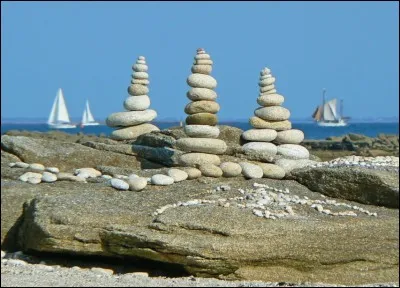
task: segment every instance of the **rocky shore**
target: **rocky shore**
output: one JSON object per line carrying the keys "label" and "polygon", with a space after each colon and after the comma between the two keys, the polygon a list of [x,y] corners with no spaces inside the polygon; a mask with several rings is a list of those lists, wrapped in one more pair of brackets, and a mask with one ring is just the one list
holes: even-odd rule
{"label": "rocky shore", "polygon": [[[317,142],[306,140],[300,144],[310,150],[310,159],[290,159],[277,155],[267,159],[269,163],[261,162],[257,155],[243,150],[242,129],[226,126],[218,126],[219,132],[214,138],[226,143],[226,149],[217,150],[219,160],[211,172],[205,170],[207,165],[182,167],[182,155],[188,155],[182,143],[187,136],[181,127],[143,134],[135,139],[118,141],[104,137],[85,135],[70,135],[59,132],[46,133],[11,131],[1,136],[2,247],[7,253],[2,261],[2,277],[10,286],[19,284],[9,276],[34,277],[40,283],[47,283],[42,274],[70,275],[81,273],[114,286],[177,286],[187,284],[193,286],[302,286],[361,285],[380,283],[384,286],[398,285],[399,231],[399,179],[398,136],[380,136],[375,140],[361,140],[352,134],[342,138]],[[110,258],[140,266],[144,262],[172,265],[186,277],[175,280],[148,277],[144,274],[118,273],[117,269],[108,267],[111,271],[71,268],[61,267],[45,268],[41,262],[29,264],[9,260],[19,249],[28,255],[71,255],[82,258],[95,256],[107,263]],[[337,151],[349,152],[348,156],[333,159],[321,157],[318,151],[330,151],[327,141],[336,142],[348,148]],[[361,142],[369,143],[372,150],[386,151],[386,155],[369,155]],[[87,284],[98,286],[99,282],[88,280]],[[63,282],[68,286],[74,286],[77,282]],[[240,280],[265,282],[231,282]]]}

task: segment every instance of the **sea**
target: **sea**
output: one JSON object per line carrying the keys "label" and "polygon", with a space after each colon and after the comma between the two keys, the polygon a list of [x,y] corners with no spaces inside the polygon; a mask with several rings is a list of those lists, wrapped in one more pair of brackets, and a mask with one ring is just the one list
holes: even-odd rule
{"label": "sea", "polygon": [[[333,136],[341,136],[349,133],[362,134],[371,137],[377,137],[380,133],[399,135],[399,122],[381,123],[351,123],[344,127],[321,127],[312,122],[292,122],[292,128],[302,130],[305,135],[305,139],[314,139],[321,140]],[[51,131],[56,129],[50,129],[46,123],[5,123],[1,122],[1,134],[3,134],[10,130],[19,130],[45,132]],[[83,128],[78,127],[70,129],[59,129],[63,132],[73,134],[81,133],[95,135],[110,135],[114,129],[104,125],[100,125],[98,126],[87,126]],[[245,130],[252,129],[248,122],[233,121],[231,122],[220,122],[219,125],[227,125],[236,127]],[[173,127],[179,126],[180,122],[152,122],[161,129],[167,129]]]}

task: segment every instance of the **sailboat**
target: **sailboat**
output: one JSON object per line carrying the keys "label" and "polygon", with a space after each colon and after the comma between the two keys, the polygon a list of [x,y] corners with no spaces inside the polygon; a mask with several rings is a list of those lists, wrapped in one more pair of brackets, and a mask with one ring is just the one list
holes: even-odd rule
{"label": "sailboat", "polygon": [[83,113],[81,124],[81,127],[86,126],[90,126],[99,125],[99,123],[95,121],[95,120],[90,110],[89,106],[89,102],[87,99],[85,109]]}
{"label": "sailboat", "polygon": [[50,128],[60,129],[75,128],[76,126],[77,125],[71,123],[68,112],[66,106],[62,90],[63,89],[59,88],[50,113],[47,124],[48,124]]}
{"label": "sailboat", "polygon": [[326,102],[325,97],[326,90],[323,88],[323,100],[322,105],[318,106],[315,110],[312,116],[319,126],[332,127],[340,127],[347,126],[347,121],[345,120],[350,118],[342,116],[343,106],[343,101],[341,101],[341,110],[339,115],[336,108],[337,104],[337,99],[335,98],[330,100]]}

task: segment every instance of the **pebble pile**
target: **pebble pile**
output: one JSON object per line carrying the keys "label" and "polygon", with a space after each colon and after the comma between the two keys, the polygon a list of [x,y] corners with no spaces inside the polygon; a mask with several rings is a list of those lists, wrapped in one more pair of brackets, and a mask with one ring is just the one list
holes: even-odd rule
{"label": "pebble pile", "polygon": [[391,156],[364,157],[362,156],[346,156],[323,162],[319,162],[311,167],[328,167],[332,168],[337,167],[359,167],[372,169],[383,170],[390,170],[399,171],[399,157]]}
{"label": "pebble pile", "polygon": [[118,127],[119,129],[113,131],[110,137],[116,140],[127,140],[134,139],[141,135],[154,131],[159,131],[159,128],[152,124],[148,123],[156,118],[157,114],[155,110],[149,109],[150,105],[150,99],[148,95],[149,91],[148,84],[149,86],[149,76],[147,72],[148,68],[144,56],[139,56],[132,68],[134,72],[132,76],[131,84],[128,88],[129,97],[124,101],[124,108],[129,111],[125,112],[119,112],[109,115],[106,121],[107,126],[112,127]]}
{"label": "pebble pile", "polygon": [[[187,93],[187,97],[192,101],[185,108],[185,113],[188,114],[184,131],[189,138],[182,138],[177,140],[176,144],[179,149],[190,153],[183,154],[180,159],[182,166],[190,166],[194,167],[199,166],[199,170],[205,175],[212,177],[220,177],[223,171],[217,166],[221,163],[218,155],[222,154],[226,151],[227,147],[226,143],[218,138],[220,131],[217,126],[218,120],[216,114],[220,109],[219,105],[215,100],[218,94],[213,90],[217,87],[217,82],[211,75],[213,62],[210,56],[201,47],[197,52],[194,63],[191,69],[192,73],[187,79],[187,83],[191,88]],[[206,164],[206,167],[201,167]]]}
{"label": "pebble pile", "polygon": [[[279,189],[263,184],[254,183],[252,189],[238,189],[239,196],[228,198],[221,198],[216,200],[198,199],[194,199],[183,202],[181,201],[172,204],[168,204],[157,209],[153,214],[154,217],[161,214],[169,209],[181,206],[212,205],[217,205],[226,208],[231,207],[236,207],[244,209],[251,209],[252,213],[256,216],[274,220],[282,218],[300,218],[306,216],[295,212],[298,210],[295,205],[306,205],[317,212],[331,216],[350,216],[357,217],[359,212],[369,216],[378,217],[377,212],[371,212],[358,206],[339,202],[333,199],[326,199],[322,194],[323,200],[317,199],[313,200],[305,196],[301,198],[297,195],[291,195],[289,189]],[[211,192],[227,191],[231,190],[230,186],[222,185]]]}
{"label": "pebble pile", "polygon": [[[309,159],[309,151],[299,144],[304,140],[304,134],[301,130],[295,129],[291,129],[292,126],[289,120],[290,114],[289,110],[281,106],[284,101],[284,97],[277,93],[275,85],[275,77],[272,76],[270,69],[264,68],[260,73],[260,79],[259,83],[260,89],[260,93],[257,102],[261,107],[257,108],[254,112],[255,116],[251,117],[249,122],[253,128],[242,133],[242,138],[248,142],[242,146],[245,154],[251,154],[256,156],[259,160],[267,162],[274,162],[276,158],[297,159]],[[281,177],[282,171],[275,165],[271,164],[267,169],[271,172],[272,178],[277,178]],[[264,177],[270,177],[268,174]]]}

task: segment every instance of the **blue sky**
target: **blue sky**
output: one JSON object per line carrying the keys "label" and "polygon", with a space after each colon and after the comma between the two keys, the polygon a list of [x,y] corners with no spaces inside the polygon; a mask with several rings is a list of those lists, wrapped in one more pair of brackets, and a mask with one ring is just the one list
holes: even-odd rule
{"label": "blue sky", "polygon": [[149,67],[151,108],[158,112],[157,119],[174,118],[183,120],[186,116],[184,109],[189,100],[186,96],[189,87],[186,83],[197,47],[204,47],[214,61],[212,76],[219,82],[216,89],[221,110],[218,114],[220,119],[249,119],[257,107],[259,71],[265,66],[269,67],[276,78],[277,91],[286,98],[283,106],[291,110],[291,118],[309,117],[320,102],[322,88],[327,88],[327,97],[337,97],[344,100],[344,114],[353,117],[386,117],[399,115],[399,5],[396,1],[388,2],[14,2],[1,1],[1,118],[18,117],[47,118],[58,88],[63,88],[68,110],[72,117],[81,117],[86,99],[90,101],[92,111],[97,120],[122,110],[132,72],[131,67],[139,55],[145,56]]}

